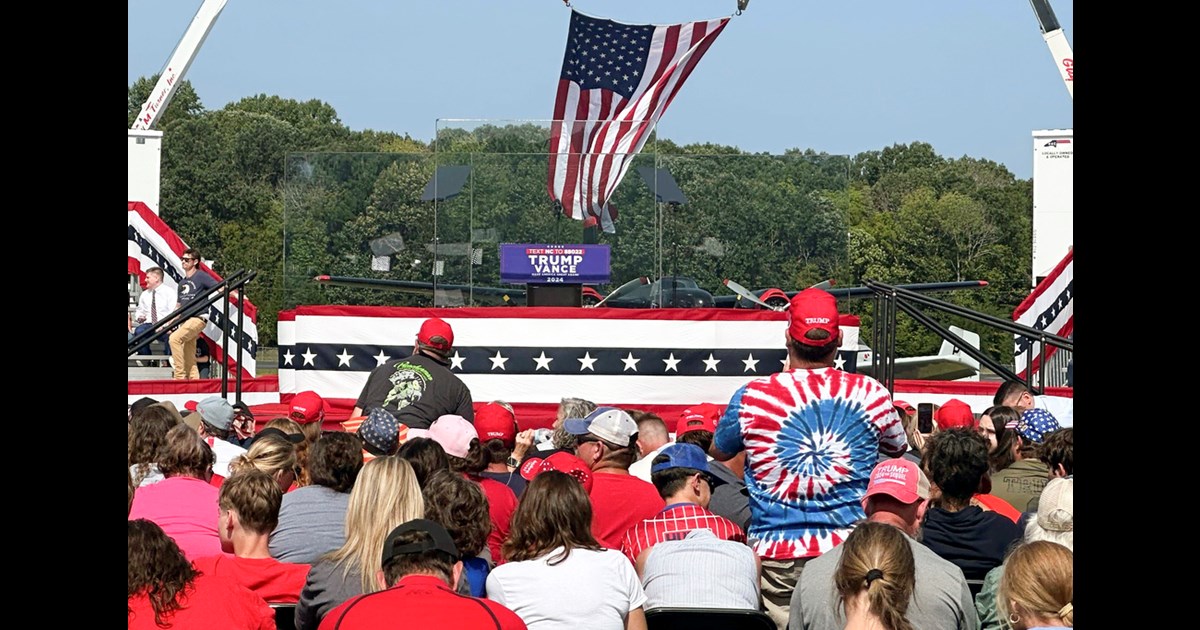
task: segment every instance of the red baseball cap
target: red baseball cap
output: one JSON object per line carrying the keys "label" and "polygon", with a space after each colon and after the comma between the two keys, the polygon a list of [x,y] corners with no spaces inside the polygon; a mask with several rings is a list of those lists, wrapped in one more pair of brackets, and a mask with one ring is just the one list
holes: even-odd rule
{"label": "red baseball cap", "polygon": [[916,408],[908,402],[900,400],[894,400],[893,406],[903,409],[907,412],[912,412],[916,410]]}
{"label": "red baseball cap", "polygon": [[482,443],[492,439],[500,439],[508,449],[515,446],[516,428],[515,414],[497,402],[489,402],[478,409],[474,415],[474,426]]}
{"label": "red baseball cap", "polygon": [[722,406],[710,403],[702,403],[683,410],[677,422],[676,431],[676,438],[687,432],[697,430],[706,430],[710,432],[715,432],[717,423],[724,410]]}
{"label": "red baseball cap", "polygon": [[935,414],[935,420],[940,430],[945,430],[958,427],[966,427],[973,428],[977,425],[973,412],[968,404],[958,399],[950,399],[939,408]]}
{"label": "red baseball cap", "polygon": [[583,460],[572,454],[564,451],[558,451],[543,459],[534,457],[528,460],[521,466],[520,473],[523,478],[530,481],[539,474],[546,471],[554,470],[566,473],[576,478],[583,486],[585,490],[589,495],[593,485],[592,473]]}
{"label": "red baseball cap", "polygon": [[452,347],[454,337],[452,327],[444,320],[435,317],[425,320],[422,324],[417,335],[418,342],[440,353],[449,353]]}
{"label": "red baseball cap", "polygon": [[865,509],[868,497],[879,494],[886,494],[906,504],[911,504],[921,499],[930,499],[930,482],[917,463],[905,457],[888,459],[879,462],[871,472],[867,489],[862,501]]}
{"label": "red baseball cap", "polygon": [[292,399],[289,408],[289,418],[300,424],[305,424],[322,421],[326,410],[325,400],[314,391],[309,390],[297,393]]}
{"label": "red baseball cap", "polygon": [[[793,297],[788,308],[788,332],[790,337],[800,343],[811,346],[823,346],[836,339],[839,331],[839,314],[837,310],[836,297],[822,289],[810,288],[800,292]],[[805,336],[811,330],[825,330],[830,336],[824,339],[810,339]]]}

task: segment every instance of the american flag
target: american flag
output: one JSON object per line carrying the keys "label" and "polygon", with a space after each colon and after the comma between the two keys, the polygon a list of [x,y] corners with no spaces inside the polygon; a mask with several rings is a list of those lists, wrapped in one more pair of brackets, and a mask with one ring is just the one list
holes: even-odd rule
{"label": "american flag", "polygon": [[[128,274],[137,275],[144,287],[146,268],[159,267],[164,270],[163,284],[176,290],[184,275],[180,255],[188,247],[164,221],[142,202],[128,202]],[[256,308],[247,298],[244,302],[246,307],[242,330],[237,330],[238,316],[237,301],[231,299],[229,307],[229,329],[233,331],[230,344],[230,356],[226,358],[222,353],[223,334],[221,324],[224,316],[222,304],[218,301],[209,307],[209,319],[202,336],[212,341],[214,349],[213,356],[228,366],[237,366],[235,342],[242,345],[242,368],[244,377],[254,378],[256,370],[256,356],[258,345],[258,337],[256,321]],[[221,277],[201,262],[201,267],[220,283]]]}
{"label": "american flag", "polygon": [[589,16],[572,10],[568,39],[555,102],[551,128],[548,190],[551,198],[561,203],[565,215],[583,221],[587,215],[596,216],[605,232],[614,232],[615,212],[607,202],[653,128],[705,52],[728,23],[729,18],[669,25],[634,25]]}
{"label": "american flag", "polygon": [[[1067,254],[1014,311],[1013,319],[1017,323],[1063,337],[1069,337],[1073,332],[1073,250],[1069,250]],[[1032,356],[1032,371],[1037,372],[1041,363],[1041,343],[1020,335],[1015,335],[1015,365],[1017,376],[1028,378],[1029,363]],[[1046,359],[1052,357],[1058,348],[1051,345],[1046,348]]]}

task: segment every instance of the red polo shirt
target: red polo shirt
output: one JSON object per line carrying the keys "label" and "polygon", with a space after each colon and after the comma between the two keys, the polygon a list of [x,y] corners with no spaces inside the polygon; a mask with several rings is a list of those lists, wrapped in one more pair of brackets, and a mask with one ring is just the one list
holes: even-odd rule
{"label": "red polo shirt", "polygon": [[657,515],[666,506],[655,486],[634,476],[608,473],[593,474],[593,485],[590,496],[593,509],[592,534],[604,547],[620,550],[623,537],[631,527]]}
{"label": "red polo shirt", "polygon": [[352,598],[330,611],[321,621],[318,630],[374,630],[378,628],[396,627],[400,620],[405,628],[439,628],[444,630],[467,629],[528,630],[526,625],[511,609],[490,600],[459,595],[439,578],[428,575],[409,575],[403,577],[389,589]]}

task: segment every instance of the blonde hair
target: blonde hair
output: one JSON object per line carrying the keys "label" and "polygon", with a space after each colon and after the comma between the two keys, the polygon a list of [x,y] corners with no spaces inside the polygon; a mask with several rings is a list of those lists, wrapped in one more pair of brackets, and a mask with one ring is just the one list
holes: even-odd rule
{"label": "blonde hair", "polygon": [[285,439],[276,435],[258,436],[253,442],[248,450],[231,461],[229,467],[231,476],[249,468],[255,468],[269,475],[278,482],[281,473],[294,470],[297,465],[297,458],[295,446]]}
{"label": "blonde hair", "polygon": [[842,544],[842,552],[834,577],[840,605],[843,606],[861,592],[865,591],[869,613],[878,619],[887,630],[912,630],[912,625],[905,616],[915,585],[915,561],[908,538],[898,527],[878,522],[866,521],[858,524]]}
{"label": "blonde hair", "polygon": [[305,438],[302,442],[295,444],[298,464],[300,472],[295,481],[296,488],[312,484],[308,461],[313,442],[320,436],[321,422],[310,423],[317,428],[315,433],[305,430],[305,426],[287,417],[279,416],[266,423],[263,428],[276,428],[290,435],[301,435]]}
{"label": "blonde hair", "polygon": [[996,603],[999,616],[1006,626],[1011,627],[1011,614],[1022,620],[1026,626],[1042,625],[1037,621],[1060,619],[1067,627],[1073,627],[1073,552],[1060,544],[1048,541],[1034,541],[1015,547],[1006,560],[997,590]]}
{"label": "blonde hair", "polygon": [[381,555],[386,537],[397,526],[413,519],[424,518],[425,505],[415,472],[407,460],[394,456],[382,456],[364,464],[350,493],[345,520],[345,543],[338,549],[326,555],[325,559],[342,565],[343,578],[349,579],[350,572],[357,569],[361,578],[361,593],[366,594],[381,590],[376,581],[376,573],[382,569]]}

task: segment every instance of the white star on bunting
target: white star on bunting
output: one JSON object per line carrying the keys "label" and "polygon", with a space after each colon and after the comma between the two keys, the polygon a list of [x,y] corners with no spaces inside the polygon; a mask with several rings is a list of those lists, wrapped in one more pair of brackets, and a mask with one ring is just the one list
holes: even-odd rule
{"label": "white star on bunting", "polygon": [[620,360],[624,363],[623,371],[632,370],[637,372],[637,363],[641,360],[633,357],[632,352],[629,352],[628,356]]}
{"label": "white star on bunting", "polygon": [[502,356],[499,349],[494,357],[489,357],[489,359],[492,363],[492,371],[498,368],[502,370],[506,370],[505,364],[508,358]]}
{"label": "white star on bunting", "polygon": [[844,370],[845,361],[846,360],[839,355],[835,360],[835,364],[834,367],[839,370]]}
{"label": "white star on bunting", "polygon": [[373,357],[377,362],[377,367],[382,365],[387,362],[390,358],[390,356],[385,354],[381,349],[379,354]]}
{"label": "white star on bunting", "polygon": [[744,372],[750,372],[755,371],[758,360],[753,358],[752,352],[746,360],[741,360],[745,365]]}
{"label": "white star on bunting", "polygon": [[337,355],[339,362],[338,367],[344,365],[349,367],[349,363],[353,356],[347,352],[346,348],[343,348],[342,354]]}
{"label": "white star on bunting", "polygon": [[597,358],[590,358],[590,352],[585,352],[584,357],[577,359],[581,364],[580,372],[586,369],[595,371],[593,365]]}
{"label": "white star on bunting", "polygon": [[451,369],[462,369],[465,357],[459,355],[457,349],[454,354],[451,358]]}
{"label": "white star on bunting", "polygon": [[540,357],[535,357],[534,360],[537,364],[534,370],[543,369],[550,370],[550,362],[554,359],[551,357],[547,357],[545,354],[544,349],[541,353]]}
{"label": "white star on bunting", "polygon": [[675,359],[672,351],[667,359],[663,359],[666,366],[664,371],[674,371],[678,372],[677,365],[681,360],[679,359]]}
{"label": "white star on bunting", "polygon": [[284,359],[285,365],[292,365],[293,359],[294,361],[295,356],[289,348],[284,355]]}
{"label": "white star on bunting", "polygon": [[703,361],[705,364],[705,372],[711,370],[715,372],[717,371],[717,365],[720,361],[720,359],[715,359],[713,354],[710,352],[709,358]]}
{"label": "white star on bunting", "polygon": [[306,353],[301,355],[304,359],[303,365],[315,365],[314,360],[317,355],[311,352],[311,348],[308,348]]}

